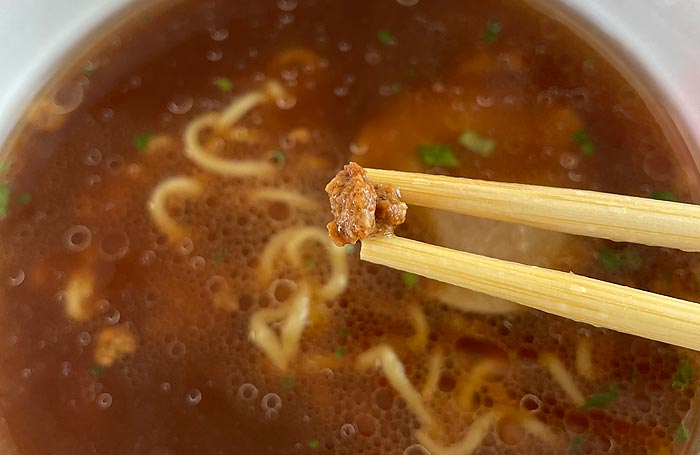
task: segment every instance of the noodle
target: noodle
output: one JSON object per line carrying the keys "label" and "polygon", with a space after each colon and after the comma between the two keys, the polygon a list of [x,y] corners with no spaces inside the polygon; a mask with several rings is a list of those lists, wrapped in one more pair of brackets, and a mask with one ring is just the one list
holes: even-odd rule
{"label": "noodle", "polygon": [[301,244],[309,240],[316,240],[328,250],[331,262],[331,275],[327,282],[315,292],[317,296],[325,300],[333,299],[345,291],[348,282],[347,255],[344,249],[335,246],[328,237],[327,233],[322,228],[306,226],[289,228],[279,232],[269,241],[259,259],[258,274],[261,281],[266,284],[272,280],[274,271],[274,263],[282,249],[293,267],[303,271],[303,258],[300,252]]}
{"label": "noodle", "polygon": [[133,353],[136,349],[136,340],[132,332],[122,326],[115,326],[103,328],[98,335],[95,350],[93,356],[96,364],[105,367],[111,366],[124,355]]}
{"label": "noodle", "polygon": [[578,374],[589,380],[594,378],[592,355],[592,348],[591,341],[587,336],[579,340],[576,347],[576,370]]}
{"label": "noodle", "polygon": [[421,392],[421,396],[426,402],[432,398],[437,389],[444,361],[444,357],[442,353],[438,348],[431,354],[428,365],[428,371]]}
{"label": "noodle", "polygon": [[425,427],[431,427],[433,423],[433,417],[426,407],[420,395],[405,375],[404,367],[392,348],[385,344],[381,344],[364,352],[358,356],[356,362],[359,369],[365,370],[373,366],[381,367],[386,378],[391,385],[406,402],[408,407]]}
{"label": "noodle", "polygon": [[168,198],[176,194],[182,194],[195,196],[200,195],[203,189],[201,184],[193,178],[189,177],[171,177],[160,182],[151,193],[148,204],[150,214],[155,224],[172,240],[178,240],[185,236],[186,232],[184,228],[171,218],[167,211],[166,206]]}
{"label": "noodle", "polygon": [[578,406],[584,405],[585,401],[585,397],[584,396],[575,383],[573,378],[569,372],[565,367],[559,358],[552,354],[548,353],[540,354],[539,360],[549,371],[552,376],[559,384],[572,401]]}
{"label": "noodle", "polygon": [[274,81],[269,81],[264,91],[252,91],[238,97],[225,109],[219,113],[215,112],[204,114],[187,125],[183,136],[186,156],[201,167],[213,173],[229,177],[262,177],[275,172],[276,166],[269,162],[257,160],[236,160],[221,158],[207,153],[200,139],[201,133],[208,129],[220,130],[225,128],[229,128],[251,110],[261,103],[284,97],[284,90],[280,84]]}
{"label": "noodle", "polygon": [[429,328],[426,316],[422,308],[419,305],[413,304],[408,307],[408,313],[411,320],[414,331],[413,336],[408,340],[408,344],[411,349],[415,351],[423,351],[428,342]]}
{"label": "noodle", "polygon": [[433,455],[471,455],[478,447],[482,442],[499,416],[497,411],[492,410],[476,418],[469,428],[463,438],[454,444],[446,447],[439,444],[430,437],[424,429],[417,430],[415,435],[417,440]]}
{"label": "noodle", "polygon": [[77,321],[86,321],[91,315],[88,298],[89,299],[93,292],[94,280],[94,276],[91,271],[83,270],[79,270],[72,274],[65,293],[65,311],[68,317]]}
{"label": "noodle", "polygon": [[260,201],[281,202],[298,209],[310,211],[320,209],[319,204],[312,199],[296,191],[284,189],[268,188],[257,190],[251,193],[251,198],[255,201]]}
{"label": "noodle", "polygon": [[558,439],[549,426],[548,426],[537,418],[530,416],[526,416],[520,423],[521,427],[527,432],[544,442],[550,444],[554,444]]}
{"label": "noodle", "polygon": [[[298,290],[289,303],[283,307],[262,309],[255,312],[250,318],[250,338],[268,357],[277,368],[285,370],[290,362],[297,354],[301,337],[305,326],[309,311],[309,298],[307,286],[303,285]],[[281,321],[280,333],[279,338],[269,324]]]}
{"label": "noodle", "polygon": [[473,410],[473,398],[479,387],[485,378],[492,374],[502,371],[506,366],[504,362],[496,360],[488,359],[478,363],[469,371],[468,376],[464,382],[460,383],[457,394],[459,403],[465,410]]}

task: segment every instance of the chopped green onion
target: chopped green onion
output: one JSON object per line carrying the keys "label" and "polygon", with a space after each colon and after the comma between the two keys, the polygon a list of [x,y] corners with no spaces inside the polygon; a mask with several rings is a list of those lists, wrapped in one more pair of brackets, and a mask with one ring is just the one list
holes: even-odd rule
{"label": "chopped green onion", "polygon": [[134,145],[138,151],[142,151],[146,150],[151,139],[152,134],[148,132],[144,132],[137,135],[134,139]]}
{"label": "chopped green onion", "polygon": [[20,204],[25,205],[26,205],[30,203],[32,198],[30,193],[23,193],[18,196],[18,200]]}
{"label": "chopped green onion", "polygon": [[0,186],[0,219],[4,218],[7,214],[10,199],[11,187],[10,183],[2,183]]}
{"label": "chopped green onion", "polygon": [[676,439],[681,442],[687,442],[689,439],[689,437],[687,429],[685,428],[683,424],[681,424],[678,428],[676,432]]}
{"label": "chopped green onion", "polygon": [[622,251],[615,251],[608,248],[602,248],[598,251],[596,256],[598,260],[605,269],[612,272],[620,271],[621,270],[636,271],[640,269],[642,265],[642,260],[641,256],[636,249],[629,247]]}
{"label": "chopped green onion", "polygon": [[216,77],[213,82],[220,90],[224,92],[228,92],[231,91],[233,85],[230,79],[225,77]]}
{"label": "chopped green onion", "polygon": [[693,371],[691,363],[687,360],[682,360],[679,364],[676,371],[673,375],[671,379],[673,387],[683,389],[691,383],[693,376]]}
{"label": "chopped green onion", "polygon": [[582,436],[578,435],[577,435],[573,437],[571,445],[570,453],[577,453],[581,450],[583,442],[583,440]]}
{"label": "chopped green onion", "polygon": [[675,193],[671,191],[653,191],[650,195],[651,198],[659,200],[674,202],[679,202],[679,200]]}
{"label": "chopped green onion", "polygon": [[95,72],[97,68],[90,62],[83,68],[84,73],[89,77],[91,77]]}
{"label": "chopped green onion", "polygon": [[335,356],[339,358],[343,358],[345,355],[345,347],[343,346],[338,346],[335,350]]}
{"label": "chopped green onion", "polygon": [[103,367],[102,366],[97,364],[93,364],[90,368],[90,372],[94,375],[96,376],[100,376],[101,375],[103,371]]}
{"label": "chopped green onion", "polygon": [[391,89],[394,94],[398,93],[401,91],[402,85],[400,82],[396,81],[391,84]]}
{"label": "chopped green onion", "polygon": [[320,445],[320,444],[319,440],[315,439],[312,439],[307,442],[307,447],[308,445],[309,449],[315,450],[319,449]]}
{"label": "chopped green onion", "polygon": [[458,166],[460,163],[451,147],[446,145],[425,144],[419,146],[417,150],[424,164],[431,167],[442,167],[446,168]]}
{"label": "chopped green onion", "polygon": [[223,249],[218,251],[212,256],[212,262],[213,264],[217,264],[223,261],[228,254],[226,250]]}
{"label": "chopped green onion", "polygon": [[281,165],[286,161],[286,157],[283,150],[278,148],[272,152],[271,161],[276,164]]}
{"label": "chopped green onion", "polygon": [[596,407],[600,407],[613,401],[619,398],[619,389],[616,383],[614,383],[608,388],[610,389],[606,392],[589,395],[581,409],[586,410]]}
{"label": "chopped green onion", "polygon": [[418,283],[419,279],[418,275],[411,273],[407,272],[403,272],[402,275],[402,279],[404,283],[404,284],[407,288],[411,288],[415,287]]}
{"label": "chopped green onion", "polygon": [[392,45],[396,44],[396,39],[389,31],[385,29],[382,29],[377,32],[377,37],[380,43],[384,45]]}
{"label": "chopped green onion", "polygon": [[283,388],[289,390],[293,388],[295,383],[294,378],[292,377],[287,376],[282,379],[282,384]]}
{"label": "chopped green onion", "polygon": [[354,253],[355,249],[355,245],[352,244],[348,244],[344,246],[345,250],[347,254],[351,254]]}
{"label": "chopped green onion", "polygon": [[492,44],[498,41],[500,33],[502,29],[502,25],[500,21],[492,19],[487,22],[485,31],[484,32],[484,40],[488,43]]}
{"label": "chopped green onion", "polygon": [[574,143],[578,145],[580,150],[584,155],[589,156],[593,155],[595,152],[595,146],[592,141],[588,133],[585,129],[582,129],[577,131],[572,134],[572,139]]}
{"label": "chopped green onion", "polygon": [[603,267],[609,271],[619,271],[622,265],[622,261],[621,254],[607,248],[601,248],[597,253],[597,258],[599,262],[603,265]]}
{"label": "chopped green onion", "polygon": [[496,143],[494,139],[482,136],[472,130],[467,130],[460,135],[458,139],[459,144],[473,152],[483,157],[492,156]]}

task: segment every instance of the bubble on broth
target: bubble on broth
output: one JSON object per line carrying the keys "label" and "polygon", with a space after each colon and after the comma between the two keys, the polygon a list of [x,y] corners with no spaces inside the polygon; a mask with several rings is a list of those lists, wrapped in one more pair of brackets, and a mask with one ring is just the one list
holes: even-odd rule
{"label": "bubble on broth", "polygon": [[218,28],[214,26],[212,26],[209,31],[211,39],[218,42],[226,40],[229,36],[229,31],[228,29],[224,27]]}
{"label": "bubble on broth", "polygon": [[152,250],[146,250],[140,254],[140,263],[143,265],[147,266],[152,264],[156,261],[157,257],[156,253]]}
{"label": "bubble on broth", "polygon": [[192,269],[196,271],[200,271],[203,270],[206,264],[206,260],[201,256],[194,256],[189,259],[188,263]]}
{"label": "bubble on broth", "polygon": [[286,12],[290,12],[296,9],[298,5],[298,0],[277,0],[276,4],[279,9]]}
{"label": "bubble on broth", "polygon": [[248,383],[240,385],[237,391],[237,397],[245,401],[252,401],[256,399],[259,393],[258,389],[255,385]]}
{"label": "bubble on broth", "polygon": [[419,444],[413,444],[405,449],[403,452],[403,455],[431,455],[431,454],[426,448]]}
{"label": "bubble on broth", "polygon": [[75,252],[83,251],[90,246],[92,239],[92,233],[89,228],[83,225],[74,225],[67,229],[63,234],[64,244],[68,250]]}
{"label": "bubble on broth", "polygon": [[569,170],[577,169],[581,161],[581,156],[579,153],[567,152],[563,152],[560,156],[559,162],[562,167]]}
{"label": "bubble on broth", "polygon": [[382,59],[382,55],[380,51],[374,48],[369,48],[365,51],[364,58],[365,62],[371,65],[376,65],[380,63]]}
{"label": "bubble on broth", "polygon": [[110,326],[116,325],[119,321],[121,317],[121,314],[119,310],[115,308],[111,308],[113,309],[108,310],[106,314],[104,316],[104,320],[107,325],[112,325]]}
{"label": "bubble on broth", "polygon": [[167,110],[173,114],[180,115],[188,113],[194,105],[194,98],[190,95],[175,95],[167,104]]}
{"label": "bubble on broth", "polygon": [[101,150],[95,147],[92,147],[86,151],[83,157],[83,163],[88,166],[95,166],[99,164],[102,158],[102,154]]}
{"label": "bubble on broth", "polygon": [[164,382],[160,384],[159,389],[161,392],[162,393],[167,393],[171,391],[172,387],[172,385],[168,382]]}
{"label": "bubble on broth", "polygon": [[86,331],[83,331],[78,334],[77,338],[77,342],[79,346],[84,347],[88,346],[91,342],[92,337],[90,333]]}
{"label": "bubble on broth", "polygon": [[185,356],[187,352],[187,347],[182,341],[178,340],[173,340],[175,341],[170,342],[166,348],[166,353],[171,359],[176,360],[182,360]]}
{"label": "bubble on broth", "polygon": [[176,250],[178,253],[184,256],[189,255],[194,249],[194,244],[191,238],[185,236],[182,240],[177,243]]}
{"label": "bubble on broth", "polygon": [[9,286],[14,287],[21,285],[24,281],[26,276],[24,271],[22,268],[18,268],[12,273],[7,277],[7,282]]}
{"label": "bubble on broth", "polygon": [[340,437],[343,439],[348,439],[352,438],[355,434],[356,430],[354,425],[350,423],[344,423],[340,428]]}
{"label": "bubble on broth", "polygon": [[107,393],[103,393],[98,396],[98,397],[96,401],[99,408],[102,409],[106,409],[110,408],[113,402],[113,398],[111,394]]}
{"label": "bubble on broth", "polygon": [[53,100],[57,114],[67,114],[78,108],[84,99],[84,85],[77,81],[73,81],[65,84],[54,93]]}
{"label": "bubble on broth", "polygon": [[199,404],[201,402],[202,398],[202,394],[200,390],[196,388],[194,388],[189,390],[186,394],[186,402],[188,405],[195,406]]}
{"label": "bubble on broth", "polygon": [[121,155],[117,154],[112,154],[106,158],[104,162],[104,167],[107,172],[112,175],[118,175],[124,168],[125,164],[125,160]]}

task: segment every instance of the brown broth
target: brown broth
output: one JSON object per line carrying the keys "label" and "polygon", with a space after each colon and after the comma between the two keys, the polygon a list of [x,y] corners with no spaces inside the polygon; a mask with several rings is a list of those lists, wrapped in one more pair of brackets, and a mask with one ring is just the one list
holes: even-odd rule
{"label": "brown broth", "polygon": [[[480,454],[570,453],[671,454],[684,448],[678,432],[694,398],[694,383],[675,388],[672,378],[686,359],[697,372],[695,353],[524,309],[490,315],[459,313],[444,306],[435,284],[359,261],[358,251],[349,252],[350,288],[336,300],[315,303],[298,358],[287,372],[278,372],[248,338],[248,320],[255,310],[273,304],[255,272],[261,250],[277,231],[299,225],[324,226],[330,217],[322,187],[350,158],[367,165],[648,196],[670,191],[683,201],[691,198],[684,171],[642,100],[607,62],[571,32],[518,1],[423,1],[409,8],[392,1],[187,1],[156,14],[144,13],[110,35],[87,59],[74,62],[57,86],[84,88],[84,99],[71,113],[42,120],[30,116],[15,138],[5,179],[11,186],[7,215],[0,223],[0,411],[0,441],[5,426],[20,454],[65,454],[400,453],[413,444],[418,422],[379,372],[358,372],[353,363],[359,353],[383,341],[395,347],[414,385],[425,380],[429,352],[439,347],[448,359],[431,406],[448,442],[458,441],[476,414],[460,405],[459,386],[475,363],[494,356],[508,361],[508,374],[496,381],[485,381],[471,399],[477,412],[500,407],[518,408],[524,395],[536,395],[542,404],[536,416],[561,439],[550,446],[499,423],[476,452]],[[401,235],[578,273],[686,299],[699,300],[698,256],[669,250],[560,235],[411,209]],[[263,132],[258,146],[225,145],[223,153],[267,160],[284,153],[276,179],[228,179],[200,170],[183,155],[182,129],[200,114],[225,107],[236,95],[260,86],[266,77],[281,80],[295,97],[294,106],[258,108],[241,123]],[[146,211],[150,192],[163,178],[191,174],[205,182],[204,195],[171,206],[176,221],[187,227],[192,245],[170,244]],[[560,356],[586,397],[617,385],[620,397],[603,406],[580,411],[536,359],[545,350]],[[136,335],[137,350],[109,367],[96,368],[93,353],[101,330],[114,324]],[[64,311],[65,289],[74,274],[94,275],[93,315],[83,322],[69,320]],[[308,211],[251,201],[250,189],[269,185],[301,192],[318,202],[318,210]],[[406,343],[414,331],[404,308],[411,303],[422,304],[431,328],[426,350],[414,350]],[[424,144],[450,145],[461,163],[454,168],[427,167],[415,150]],[[295,46],[313,51],[322,59],[314,68],[273,64],[276,55]],[[576,343],[585,336],[592,340],[595,378],[581,379],[574,367]],[[496,140],[493,155],[484,157],[459,146],[458,136],[467,128]],[[79,253],[66,247],[66,234],[76,224],[90,229],[91,244]],[[214,282],[227,283],[237,310],[216,307],[211,291]],[[328,274],[326,258],[309,248],[307,268],[321,279]],[[139,150],[136,138],[168,136],[171,142],[158,150]],[[596,149],[589,157],[572,138],[584,129]],[[277,393],[283,406],[274,414],[260,407],[262,398]],[[502,29],[493,43],[484,37],[488,21],[498,19]],[[243,384],[253,384],[259,393],[252,401],[241,398]],[[288,139],[297,127],[309,131],[309,142]],[[213,83],[222,76],[231,80],[230,91]]]}

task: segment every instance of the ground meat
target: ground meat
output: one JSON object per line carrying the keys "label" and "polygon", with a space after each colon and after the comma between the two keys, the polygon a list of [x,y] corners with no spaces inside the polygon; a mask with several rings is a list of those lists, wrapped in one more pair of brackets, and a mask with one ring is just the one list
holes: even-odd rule
{"label": "ground meat", "polygon": [[331,239],[339,246],[347,244],[355,244],[357,240],[363,239],[375,234],[388,234],[393,233],[394,228],[405,221],[407,207],[405,203],[401,202],[399,190],[390,185],[373,184],[367,180],[366,171],[356,163],[350,162],[329,182],[325,189],[329,196],[332,214],[334,218],[327,226]]}

